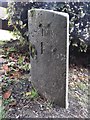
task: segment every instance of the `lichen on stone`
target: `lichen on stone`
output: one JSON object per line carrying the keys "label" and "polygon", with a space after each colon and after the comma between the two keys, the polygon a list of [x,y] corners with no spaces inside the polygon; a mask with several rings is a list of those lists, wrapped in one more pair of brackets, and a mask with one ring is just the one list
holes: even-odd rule
{"label": "lichen on stone", "polygon": [[33,9],[29,12],[31,12],[31,17],[33,17],[35,13],[35,9]]}

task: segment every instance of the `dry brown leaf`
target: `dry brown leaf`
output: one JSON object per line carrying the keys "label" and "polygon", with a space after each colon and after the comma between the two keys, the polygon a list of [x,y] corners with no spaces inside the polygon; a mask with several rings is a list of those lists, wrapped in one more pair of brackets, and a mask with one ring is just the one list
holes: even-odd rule
{"label": "dry brown leaf", "polygon": [[19,71],[15,71],[15,73],[14,71],[10,77],[11,78],[20,78],[21,73]]}
{"label": "dry brown leaf", "polygon": [[72,79],[77,80],[77,75],[73,75],[72,78]]}
{"label": "dry brown leaf", "polygon": [[18,61],[14,58],[13,57],[9,57],[10,60],[14,62],[16,62]]}
{"label": "dry brown leaf", "polygon": [[9,71],[9,69],[8,65],[4,64],[6,65],[3,65],[3,69],[7,72]]}
{"label": "dry brown leaf", "polygon": [[81,80],[85,80],[84,76],[79,76],[80,81]]}
{"label": "dry brown leaf", "polygon": [[8,48],[4,48],[5,51],[9,51],[11,49],[7,47]]}
{"label": "dry brown leaf", "polygon": [[8,99],[11,95],[11,90],[6,91],[3,95],[4,100],[5,99]]}

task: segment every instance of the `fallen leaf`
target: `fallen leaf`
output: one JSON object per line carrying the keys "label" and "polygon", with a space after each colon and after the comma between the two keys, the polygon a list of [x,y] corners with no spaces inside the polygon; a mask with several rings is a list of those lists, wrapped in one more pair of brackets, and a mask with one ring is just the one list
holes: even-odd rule
{"label": "fallen leaf", "polygon": [[74,87],[74,82],[70,82],[70,86],[73,87]]}
{"label": "fallen leaf", "polygon": [[6,51],[9,51],[10,48],[7,47],[3,49]]}
{"label": "fallen leaf", "polygon": [[83,81],[84,80],[85,80],[84,76],[79,76],[79,79]]}
{"label": "fallen leaf", "polygon": [[3,95],[4,100],[5,99],[8,99],[11,95],[11,90],[6,91]]}
{"label": "fallen leaf", "polygon": [[9,69],[8,65],[3,65],[3,69],[7,72],[9,71]]}
{"label": "fallen leaf", "polygon": [[26,96],[27,96],[31,95],[31,92],[26,92]]}
{"label": "fallen leaf", "polygon": [[9,106],[15,106],[17,102],[16,102],[15,98],[10,104],[9,102]]}
{"label": "fallen leaf", "polygon": [[11,78],[20,78],[21,73],[18,71],[16,71],[12,73],[10,77]]}
{"label": "fallen leaf", "polygon": [[10,60],[14,62],[18,62],[17,61],[15,58],[9,57]]}

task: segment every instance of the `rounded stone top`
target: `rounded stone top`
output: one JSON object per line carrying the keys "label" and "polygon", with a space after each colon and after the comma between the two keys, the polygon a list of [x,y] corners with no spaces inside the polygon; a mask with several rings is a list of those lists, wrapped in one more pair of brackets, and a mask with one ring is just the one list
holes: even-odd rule
{"label": "rounded stone top", "polygon": [[28,15],[30,12],[34,13],[35,11],[40,12],[48,12],[51,13],[49,12],[54,13],[60,15],[67,18],[68,20],[69,18],[69,17],[68,13],[55,11],[51,10],[43,9],[32,9],[28,11]]}

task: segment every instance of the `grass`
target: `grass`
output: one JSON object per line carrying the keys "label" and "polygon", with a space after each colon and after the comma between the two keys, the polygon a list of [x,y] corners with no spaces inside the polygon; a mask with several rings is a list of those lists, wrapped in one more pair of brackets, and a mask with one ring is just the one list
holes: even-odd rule
{"label": "grass", "polygon": [[32,88],[33,89],[29,92],[27,92],[26,91],[25,96],[28,97],[33,100],[38,97],[39,97],[38,92],[37,93],[36,89]]}

